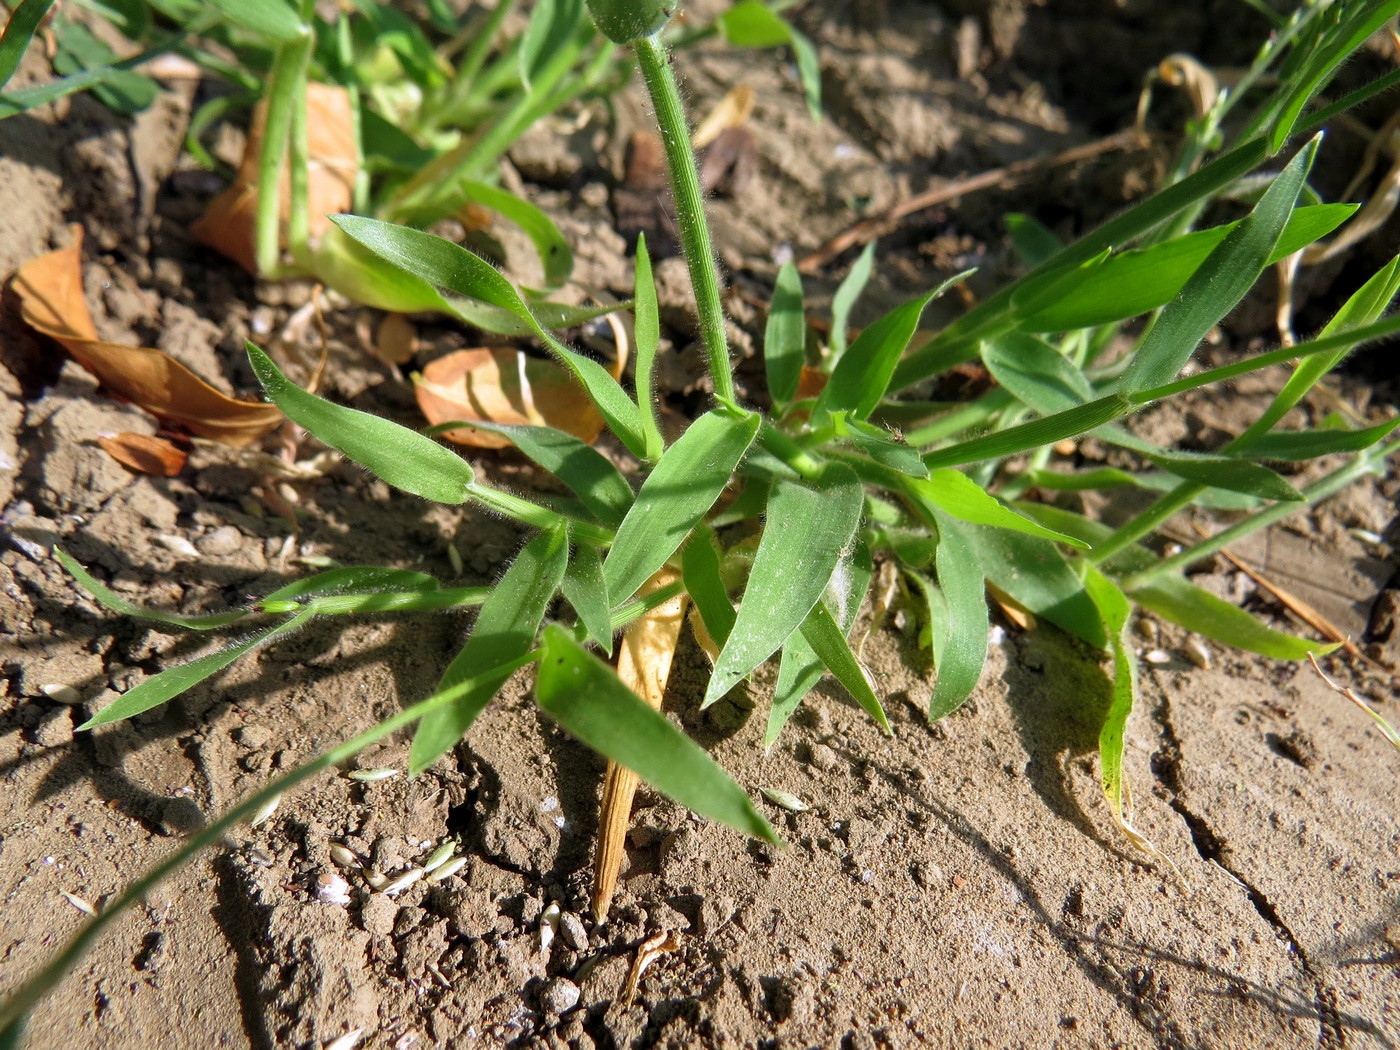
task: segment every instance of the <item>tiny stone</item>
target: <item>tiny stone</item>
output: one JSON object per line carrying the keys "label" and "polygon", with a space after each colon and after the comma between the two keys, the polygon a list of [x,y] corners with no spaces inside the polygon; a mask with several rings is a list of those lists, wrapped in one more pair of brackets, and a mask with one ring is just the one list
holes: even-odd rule
{"label": "tiny stone", "polygon": [[578,1004],[581,994],[577,985],[565,978],[554,978],[546,983],[540,993],[540,1007],[547,1015],[556,1016],[563,1014]]}
{"label": "tiny stone", "polygon": [[563,941],[571,948],[577,951],[585,951],[588,947],[588,938],[586,929],[581,919],[575,914],[571,912],[564,912],[560,918],[560,930]]}
{"label": "tiny stone", "polygon": [[218,556],[233,554],[243,546],[245,539],[240,531],[232,525],[226,525],[218,528],[199,539],[196,544],[199,551],[207,555]]}

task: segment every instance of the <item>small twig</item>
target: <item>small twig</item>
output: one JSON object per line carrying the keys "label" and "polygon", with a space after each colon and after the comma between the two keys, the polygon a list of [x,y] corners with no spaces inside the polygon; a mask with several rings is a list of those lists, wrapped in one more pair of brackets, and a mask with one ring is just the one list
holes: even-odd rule
{"label": "small twig", "polygon": [[1022,175],[1087,159],[1106,153],[1130,148],[1141,144],[1136,129],[1128,129],[1093,142],[1079,145],[1053,155],[1028,159],[934,187],[894,205],[878,215],[861,221],[831,239],[797,264],[801,273],[813,273],[851,247],[865,244],[895,229],[904,218],[914,213],[970,193],[989,188]]}
{"label": "small twig", "polygon": [[[617,666],[618,677],[656,710],[661,708],[674,652],[684,619],[686,595],[681,593],[631,623],[624,633]],[[595,874],[592,907],[598,923],[605,920],[615,891],[631,817],[631,807],[639,779],[634,772],[609,760],[604,782],[595,859]],[[642,597],[679,580],[679,573],[672,568],[663,568],[650,578],[638,594]]]}

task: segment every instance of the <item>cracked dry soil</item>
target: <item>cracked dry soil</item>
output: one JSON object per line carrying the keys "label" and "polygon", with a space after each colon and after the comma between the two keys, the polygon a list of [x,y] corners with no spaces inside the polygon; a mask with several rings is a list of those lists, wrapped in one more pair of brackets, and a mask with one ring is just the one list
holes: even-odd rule
{"label": "cracked dry soil", "polygon": [[[450,758],[414,781],[318,778],[262,824],[192,863],[120,922],[33,1017],[32,1047],[321,1047],[359,1027],[366,1047],[872,1047],[1391,1048],[1400,1040],[1400,827],[1395,758],[1377,732],[1306,669],[1212,649],[1208,669],[1188,661],[1181,631],[1144,620],[1142,644],[1169,656],[1145,669],[1127,752],[1140,826],[1180,868],[1183,882],[1131,851],[1107,817],[1093,755],[1108,686],[1098,656],[1048,628],[1002,631],[975,699],[934,726],[920,712],[932,678],[926,656],[893,627],[877,629],[865,650],[897,731],[886,740],[837,689],[821,686],[770,754],[743,699],[698,714],[704,658],[684,641],[667,707],[747,788],[791,791],[811,807],[801,814],[767,807],[789,846],[775,850],[706,824],[643,789],[613,919],[601,930],[582,919],[602,765],[535,712],[525,678],[514,680]],[[97,903],[177,844],[178,837],[289,766],[429,693],[467,623],[451,616],[316,625],[161,709],[88,735],[72,732],[90,711],[158,669],[219,644],[112,617],[78,592],[45,552],[57,540],[123,595],[196,611],[235,604],[304,573],[298,554],[409,567],[452,578],[449,541],[465,556],[460,583],[489,582],[523,538],[512,526],[474,511],[409,502],[347,467],[296,485],[301,530],[292,546],[271,510],[246,497],[266,480],[250,457],[202,445],[179,478],[133,477],[95,445],[99,432],[153,428],[6,315],[0,318],[0,490],[6,543],[0,557],[0,953],[0,987],[13,988],[85,920],[63,892]],[[1225,32],[1226,4],[894,5],[873,14],[830,3],[800,13],[821,51],[830,119],[813,125],[782,57],[701,49],[682,63],[700,109],[741,79],[756,87],[757,173],[744,192],[714,204],[740,349],[751,352],[779,241],[804,253],[849,223],[853,201],[881,208],[934,175],[956,176],[1091,140],[1126,123],[1141,73],[1170,49],[1226,64],[1259,26]],[[192,99],[180,88],[133,122],[118,121],[88,98],[0,123],[0,274],[62,242],[70,220],[88,228],[87,287],[103,335],[160,346],[246,392],[241,340],[277,331],[306,290],[257,285],[189,240],[185,229],[213,190],[179,153]],[[1355,530],[1397,539],[1395,480],[1373,477],[1239,551],[1365,643],[1382,670],[1336,661],[1330,667],[1396,718],[1396,557]],[[1000,216],[1024,209],[1068,234],[1104,217],[1150,184],[1166,145],[1053,171],[913,218],[885,241],[866,316],[977,258],[989,280],[1013,267]],[[628,95],[608,122],[600,108],[531,132],[512,153],[506,177],[559,218],[577,249],[581,281],[627,294],[631,266],[614,228],[622,146],[643,112]],[[464,337],[425,323],[419,359],[400,371],[375,362],[346,310],[331,319],[331,395],[415,424],[407,374]],[[386,874],[404,870],[454,834],[469,858],[453,877],[385,897],[348,872],[348,906],[316,899],[337,841]],[[1275,375],[1143,416],[1145,435],[1204,447],[1257,409]],[[672,343],[668,408],[680,417],[701,405],[681,296],[662,304]],[[660,930],[678,934],[627,1004],[621,991],[638,944]],[[1395,388],[1347,377],[1337,391],[1361,413],[1393,412]],[[1273,617],[1243,577],[1221,562],[1195,580]],[[543,482],[508,454],[477,459],[495,482],[525,489]],[[408,742],[397,737],[361,757],[362,767],[403,766]],[[808,283],[818,305],[842,276],[838,265]],[[82,703],[55,704],[42,685],[71,684]],[[1257,332],[1242,310],[1229,334],[1241,342]]]}

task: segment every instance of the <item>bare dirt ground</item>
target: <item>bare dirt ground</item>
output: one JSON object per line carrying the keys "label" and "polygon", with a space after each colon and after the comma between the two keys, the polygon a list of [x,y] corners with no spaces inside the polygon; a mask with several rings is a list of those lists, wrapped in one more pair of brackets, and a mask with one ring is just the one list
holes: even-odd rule
{"label": "bare dirt ground", "polygon": [[[1054,631],[1001,628],[976,698],[933,726],[922,713],[932,678],[926,655],[893,627],[879,628],[865,649],[898,733],[886,740],[837,688],[822,686],[769,754],[761,749],[764,679],[755,687],[759,718],[733,702],[698,714],[703,656],[685,643],[667,706],[746,788],[795,792],[812,807],[799,814],[768,806],[788,848],[751,843],[642,790],[617,905],[602,929],[584,915],[601,764],[536,712],[526,680],[514,681],[454,754],[418,779],[362,783],[327,775],[161,887],[90,954],[32,1020],[34,1048],[320,1047],[359,1027],[366,1047],[1272,1047],[1394,1047],[1400,1040],[1400,824],[1395,757],[1376,730],[1304,668],[1209,648],[1209,668],[1188,660],[1182,631],[1145,620],[1142,645],[1169,655],[1146,669],[1127,754],[1142,828],[1181,869],[1184,883],[1126,846],[1103,805],[1093,753],[1108,686],[1098,656]],[[83,595],[48,554],[56,542],[134,601],[191,611],[234,606],[307,572],[301,557],[414,568],[453,580],[449,542],[464,555],[461,584],[488,582],[523,539],[517,528],[477,511],[417,504],[345,467],[294,485],[298,532],[263,499],[264,460],[202,443],[177,478],[132,475],[96,445],[99,433],[155,429],[138,410],[100,396],[91,377],[16,322],[8,295],[0,322],[0,778],[0,989],[14,988],[85,921],[64,892],[98,903],[177,845],[178,837],[285,769],[429,693],[467,625],[455,616],[316,624],[147,716],[78,736],[75,724],[168,663],[222,644],[112,617]],[[714,204],[740,346],[751,348],[779,250],[803,254],[854,220],[928,184],[1095,140],[1128,124],[1142,73],[1170,50],[1229,64],[1264,31],[1243,5],[1129,3],[811,6],[799,17],[821,51],[829,119],[811,122],[784,56],[703,48],[680,60],[700,109],[742,80],[756,89],[757,170],[741,192]],[[103,336],[160,347],[246,395],[253,387],[240,347],[278,332],[306,290],[258,285],[189,238],[187,226],[217,187],[180,157],[191,92],[171,91],[135,121],[120,121],[87,97],[0,123],[0,277],[86,227],[85,283]],[[1397,481],[1374,476],[1237,552],[1364,642],[1375,667],[1335,659],[1330,669],[1397,717]],[[1159,144],[1041,173],[911,218],[884,242],[877,279],[857,321],[975,261],[990,282],[1014,268],[1001,216],[1021,209],[1072,235],[1149,188],[1168,148]],[[513,150],[510,177],[559,218],[580,255],[580,281],[627,295],[631,268],[615,226],[622,149],[644,111],[627,100],[537,128]],[[418,360],[398,371],[365,352],[352,309],[332,318],[329,394],[417,425],[407,373],[466,338],[427,324]],[[471,857],[457,876],[389,898],[356,884],[348,907],[315,899],[332,841],[349,844],[387,873],[402,869],[448,835],[460,835]],[[1262,381],[1145,417],[1149,434],[1206,445],[1262,405]],[[671,296],[670,409],[680,417],[700,404],[680,296]],[[1394,411],[1393,370],[1343,377],[1335,391],[1363,414]],[[1223,560],[1195,579],[1267,616],[1281,614]],[[649,967],[631,1004],[620,993],[638,943],[671,930],[679,946]],[[540,480],[510,454],[485,454],[477,465],[500,483],[526,489]],[[361,756],[362,767],[405,765],[405,737]],[[808,282],[816,301],[839,281],[849,254]],[[1348,290],[1342,266],[1311,291],[1322,305]],[[567,917],[542,949],[541,914],[556,901]],[[70,684],[82,702],[57,704],[41,686]],[[1237,318],[1235,341],[1264,334]]]}

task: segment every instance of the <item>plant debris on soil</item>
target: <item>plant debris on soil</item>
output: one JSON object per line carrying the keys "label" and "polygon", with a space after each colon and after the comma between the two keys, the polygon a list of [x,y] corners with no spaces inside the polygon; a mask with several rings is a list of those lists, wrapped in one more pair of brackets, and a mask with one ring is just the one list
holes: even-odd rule
{"label": "plant debris on soil", "polygon": [[[923,713],[932,671],[896,611],[863,648],[897,733],[887,739],[837,687],[821,685],[771,752],[749,707],[772,676],[700,713],[706,656],[684,635],[664,705],[761,804],[789,845],[779,849],[713,826],[641,787],[609,921],[597,927],[587,910],[603,763],[540,716],[521,674],[449,756],[415,779],[324,776],[161,886],[83,961],[31,1020],[32,1047],[430,1047],[1394,1047],[1400,1039],[1400,813],[1395,754],[1374,725],[1308,668],[1215,649],[1151,618],[1138,624],[1148,660],[1126,754],[1141,829],[1181,871],[1181,879],[1124,843],[1103,799],[1093,759],[1108,686],[1097,656],[1048,627],[996,626],[988,670],[971,702],[932,726]],[[419,569],[465,585],[489,583],[524,534],[481,510],[413,502],[327,456],[302,459],[195,438],[175,467],[150,447],[162,424],[21,323],[23,289],[9,289],[0,318],[0,769],[9,803],[0,819],[0,993],[14,988],[129,880],[265,780],[430,693],[465,626],[455,614],[320,625],[235,663],[221,678],[134,720],[75,735],[74,726],[158,669],[227,644],[107,615],[48,554],[57,543],[129,600],[193,613],[242,605],[329,560]],[[807,5],[794,15],[821,51],[827,119],[813,122],[786,57],[706,45],[678,58],[698,116],[741,82],[754,91],[742,189],[712,204],[736,347],[747,354],[780,259],[805,257],[864,216],[885,214],[930,185],[1092,143],[1129,126],[1142,74],[1172,50],[1228,65],[1230,40],[1259,37],[1246,5],[1075,5],[1073,15],[1011,1],[989,5]],[[83,95],[0,122],[0,278],[44,253],[81,244],[81,287],[97,344],[158,350],[226,401],[258,402],[242,343],[282,341],[312,367],[322,349],[306,285],[260,283],[191,237],[189,226],[220,187],[180,152],[194,97],[185,83],[130,120]],[[1252,572],[1296,596],[1357,642],[1367,660],[1329,658],[1328,672],[1395,721],[1400,648],[1397,480],[1374,476],[1235,550],[1193,581],[1259,612],[1287,615]],[[975,263],[975,291],[1015,267],[1001,217],[1020,210],[1069,235],[1098,222],[1153,184],[1166,148],[1131,146],[1022,176],[903,218],[882,243],[868,314]],[[659,245],[669,227],[663,191],[627,175],[624,153],[643,115],[636,94],[536,126],[511,151],[504,179],[554,216],[576,252],[575,281],[624,299],[633,283],[624,230]],[[374,353],[379,314],[327,309],[326,395],[422,427],[409,374],[475,344],[445,323],[422,322],[397,362]],[[656,266],[670,350],[658,365],[675,426],[704,401],[681,261]],[[1264,403],[1267,375],[1145,414],[1137,425],[1206,448]],[[464,448],[480,471],[521,491],[544,483],[516,453]],[[466,862],[385,893],[373,880],[399,880],[455,835]],[[1397,395],[1354,375],[1336,393],[1360,411]],[[406,735],[361,755],[360,768],[406,768]],[[156,457],[150,471],[109,450],[117,434]],[[829,295],[843,272],[839,260],[809,278],[814,296]],[[1270,337],[1241,310],[1226,341]],[[16,82],[49,76],[31,54]]]}

